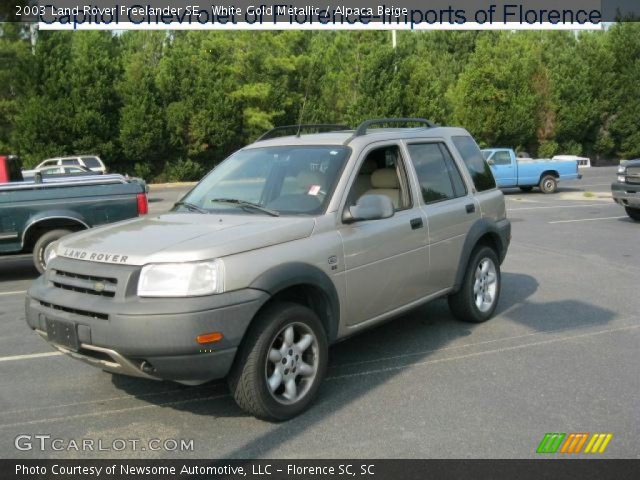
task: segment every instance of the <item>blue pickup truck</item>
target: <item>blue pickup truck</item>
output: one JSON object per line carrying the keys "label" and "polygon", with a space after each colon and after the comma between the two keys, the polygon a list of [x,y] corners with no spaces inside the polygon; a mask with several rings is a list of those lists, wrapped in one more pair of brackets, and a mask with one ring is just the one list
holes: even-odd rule
{"label": "blue pickup truck", "polygon": [[579,179],[583,176],[578,173],[578,164],[576,160],[562,160],[518,158],[513,149],[505,148],[493,148],[482,150],[483,155],[490,166],[498,186],[502,188],[518,187],[525,192],[531,191],[535,187],[539,187],[543,193],[556,193],[558,181]]}

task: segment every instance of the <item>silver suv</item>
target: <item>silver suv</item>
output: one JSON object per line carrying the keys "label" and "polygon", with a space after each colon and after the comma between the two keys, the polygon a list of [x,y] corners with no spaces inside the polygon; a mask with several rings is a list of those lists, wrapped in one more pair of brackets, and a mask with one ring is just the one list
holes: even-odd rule
{"label": "silver suv", "polygon": [[[329,345],[434,299],[447,296],[454,315],[464,321],[481,322],[491,318],[498,302],[501,287],[500,266],[510,242],[510,223],[506,217],[504,199],[473,137],[464,129],[436,126],[424,119],[369,119],[354,130],[326,125],[278,127],[228,158],[204,178],[169,213],[131,220],[66,236],[47,251],[47,271],[29,289],[26,305],[27,324],[60,351],[110,372],[194,384],[225,377],[240,407],[261,418],[283,420],[301,413],[315,397],[327,369]],[[371,128],[398,125],[417,125],[410,128]]]}

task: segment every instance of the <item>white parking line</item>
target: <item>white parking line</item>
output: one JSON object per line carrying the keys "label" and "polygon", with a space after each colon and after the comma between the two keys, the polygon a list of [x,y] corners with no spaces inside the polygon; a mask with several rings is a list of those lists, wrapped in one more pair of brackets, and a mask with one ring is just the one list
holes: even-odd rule
{"label": "white parking line", "polygon": [[17,295],[26,293],[26,290],[22,291],[18,291],[6,292],[0,292],[0,296],[4,296]]}
{"label": "white parking line", "polygon": [[[82,418],[99,417],[113,414],[124,413],[129,413],[133,411],[163,407],[169,407],[191,403],[214,400],[229,397],[231,394],[219,394],[198,398],[192,398],[169,402],[153,404],[149,404],[133,407],[112,410],[92,412],[74,415],[59,417],[53,417],[28,421],[6,424],[0,424],[0,429],[21,426],[51,423],[59,421],[65,421]],[[216,417],[207,417],[211,419]]]}
{"label": "white parking line", "polygon": [[[327,381],[394,371],[402,370],[445,362],[460,360],[485,355],[501,353],[545,345],[591,337],[604,334],[609,334],[637,329],[640,325],[634,324],[620,327],[573,335],[562,336],[550,339],[513,346],[482,351],[468,354],[418,362],[411,362],[407,364],[363,371],[347,374],[340,374],[326,377]],[[73,419],[99,417],[161,407],[174,406],[191,403],[227,398],[230,394],[214,394],[214,395],[197,398],[192,398],[162,403],[142,405],[102,411],[91,412],[68,416],[58,416],[12,423],[0,424],[0,429],[22,426],[52,423],[60,421],[67,421]]]}
{"label": "white parking line", "polygon": [[568,223],[581,222],[593,221],[604,220],[615,219],[626,218],[626,216],[617,216],[615,217],[609,217],[589,218],[581,219],[567,220],[553,221],[547,222],[550,224]]}
{"label": "white parking line", "polygon": [[520,345],[476,352],[467,354],[417,362],[410,362],[406,364],[351,373],[328,376],[325,380],[338,380],[346,378],[356,377],[408,369],[423,366],[459,360],[463,360],[479,356],[500,353],[545,345],[591,337],[604,334],[608,334],[631,330],[640,328],[640,325],[630,325],[622,327],[602,330],[576,335],[569,335],[551,339],[527,343]]}
{"label": "white parking line", "polygon": [[62,352],[44,352],[46,353],[41,353],[21,355],[2,357],[0,357],[0,362],[14,361],[46,357],[62,355]]}
{"label": "white parking line", "polygon": [[601,202],[603,203],[588,204],[580,205],[558,205],[550,206],[528,207],[511,209],[507,209],[507,211],[520,211],[527,210],[546,209],[569,208],[594,207],[592,206],[609,207],[614,206],[619,207],[616,203]]}

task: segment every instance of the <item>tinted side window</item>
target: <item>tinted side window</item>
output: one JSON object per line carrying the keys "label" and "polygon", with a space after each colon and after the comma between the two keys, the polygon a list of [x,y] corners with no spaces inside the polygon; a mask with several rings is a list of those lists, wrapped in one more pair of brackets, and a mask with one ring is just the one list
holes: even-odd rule
{"label": "tinted side window", "polygon": [[458,167],[450,153],[448,148],[444,144],[440,144],[440,149],[442,150],[451,178],[453,184],[456,197],[465,196],[467,193],[467,189]]}
{"label": "tinted side window", "polygon": [[429,143],[425,144],[412,144],[408,145],[408,150],[418,178],[423,199],[427,203],[435,202],[443,200],[451,199],[456,197],[449,171],[442,151],[437,143]]}
{"label": "tinted side window", "polygon": [[82,159],[84,163],[87,168],[97,168],[101,167],[100,163],[96,157],[82,157]]}
{"label": "tinted side window", "polygon": [[453,136],[452,140],[456,148],[460,154],[471,176],[478,191],[488,190],[496,187],[494,178],[489,166],[485,161],[481,152],[474,140],[469,136]]}
{"label": "tinted side window", "polygon": [[77,159],[63,159],[61,162],[62,165],[79,165],[79,160]]}

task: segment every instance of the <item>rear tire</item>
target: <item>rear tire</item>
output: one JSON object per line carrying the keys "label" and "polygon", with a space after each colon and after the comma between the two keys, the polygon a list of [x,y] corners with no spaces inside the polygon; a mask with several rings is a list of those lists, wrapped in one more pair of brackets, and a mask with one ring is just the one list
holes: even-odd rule
{"label": "rear tire", "polygon": [[480,323],[491,318],[498,304],[501,287],[501,277],[499,260],[496,253],[492,248],[485,246],[479,246],[472,254],[464,275],[461,289],[448,297],[449,307],[456,318],[465,322]]}
{"label": "rear tire", "polygon": [[519,187],[522,192],[530,192],[534,189],[533,188],[532,186],[522,186],[520,187]]}
{"label": "rear tire", "polygon": [[44,258],[44,254],[47,246],[72,232],[71,230],[63,229],[56,229],[45,233],[39,237],[34,246],[33,251],[33,257],[34,265],[40,274],[43,274],[46,268],[46,263]]}
{"label": "rear tire", "polygon": [[557,179],[552,175],[545,175],[541,180],[539,186],[542,192],[546,194],[551,194],[557,192]]}
{"label": "rear tire", "polygon": [[228,377],[228,384],[236,403],[245,411],[259,418],[274,421],[287,420],[303,412],[314,399],[325,375],[328,362],[328,344],[325,332],[321,322],[315,313],[307,307],[292,303],[274,303],[262,311],[247,333]]}
{"label": "rear tire", "polygon": [[625,210],[628,216],[635,221],[640,221],[640,209],[631,208],[629,207],[625,207]]}

